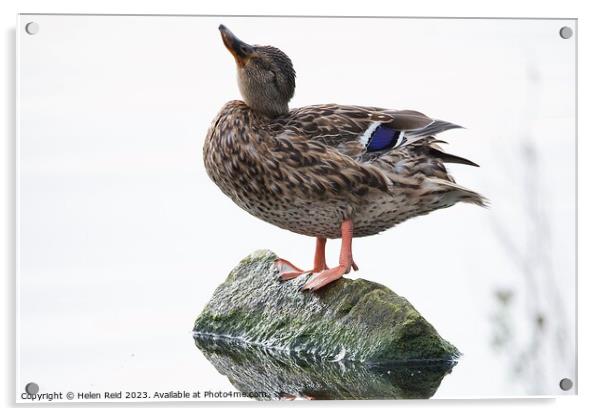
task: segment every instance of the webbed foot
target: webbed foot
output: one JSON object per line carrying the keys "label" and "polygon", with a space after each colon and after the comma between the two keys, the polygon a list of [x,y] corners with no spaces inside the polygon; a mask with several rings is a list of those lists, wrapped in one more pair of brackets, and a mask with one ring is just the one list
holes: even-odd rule
{"label": "webbed foot", "polygon": [[280,274],[280,281],[285,281],[293,279],[301,275],[306,273],[306,272],[297,267],[290,262],[284,259],[279,258],[275,261],[275,265]]}
{"label": "webbed foot", "polygon": [[313,277],[305,284],[302,290],[306,290],[315,291],[342,277],[345,274],[349,272],[349,268],[343,265],[339,266],[325,270]]}

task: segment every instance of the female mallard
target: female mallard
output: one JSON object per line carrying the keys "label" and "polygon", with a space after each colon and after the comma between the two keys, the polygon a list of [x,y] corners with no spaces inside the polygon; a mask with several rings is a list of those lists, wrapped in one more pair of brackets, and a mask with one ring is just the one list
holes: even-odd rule
{"label": "female mallard", "polygon": [[[239,88],[244,101],[231,101],[225,104],[211,125],[204,144],[204,164],[209,175],[222,191],[244,210],[265,221],[293,232],[317,238],[312,278],[305,284],[304,289],[316,290],[336,280],[357,267],[352,257],[352,238],[377,234],[409,218],[454,205],[460,201],[484,206],[484,197],[456,184],[444,166],[444,162],[479,166],[469,160],[442,152],[434,135],[459,126],[430,118],[416,111],[330,104],[310,106],[289,110],[288,104],[294,93],[295,75],[291,60],[280,50],[271,46],[252,46],[243,42],[222,24],[219,28],[224,44],[236,59]],[[325,260],[325,245],[328,238],[342,238],[339,265],[328,269]],[[280,258],[277,263],[282,280],[292,279],[306,272]]]}

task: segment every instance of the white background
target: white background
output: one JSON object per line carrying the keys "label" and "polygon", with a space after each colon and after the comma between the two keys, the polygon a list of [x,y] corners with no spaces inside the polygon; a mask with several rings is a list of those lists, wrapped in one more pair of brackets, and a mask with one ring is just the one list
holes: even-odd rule
{"label": "white background", "polygon": [[[524,8],[501,12],[500,15],[520,15],[541,16],[545,15],[562,16],[576,16],[582,19],[580,22],[581,56],[581,68],[593,69],[594,62],[588,61],[588,49],[583,45],[587,45],[588,29],[592,26],[588,26],[587,22],[594,17],[585,13],[579,13],[578,11],[557,9],[557,13],[550,14],[550,4],[546,2],[546,14],[543,10],[536,8],[529,10]],[[393,14],[414,15],[430,15],[442,13],[450,15],[491,15],[495,13],[489,4],[486,10],[479,11],[478,8],[471,8],[467,7],[463,12],[456,3],[453,10],[446,11],[439,7],[428,11],[408,8],[404,8]],[[211,12],[211,10],[205,9],[201,10],[195,9],[170,9],[158,8],[152,9],[152,6],[145,6],[148,8],[114,8],[110,10],[106,9],[102,10],[96,9],[55,10],[58,11],[78,11],[97,12],[101,11],[112,12],[151,12],[155,13],[170,12],[185,12],[190,13],[197,12]],[[582,331],[580,340],[581,354],[580,359],[583,363],[587,358],[587,347],[590,345],[596,346],[596,341],[590,337],[588,341],[587,321],[588,315],[594,316],[594,312],[590,311],[587,313],[581,313],[582,322],[581,325]],[[590,362],[588,366],[583,368],[580,374],[580,391],[581,395],[587,397],[588,391],[588,386],[587,371],[594,371],[594,362]],[[581,293],[585,294],[590,293],[595,293],[596,289],[588,285],[592,284],[586,280],[588,276],[589,271],[586,267],[582,267],[581,272]],[[580,237],[587,236],[588,231],[595,234],[595,229],[592,223],[585,223],[588,220],[587,213],[588,204],[582,200],[579,205],[587,212],[582,212],[581,222],[588,224],[587,231],[585,227]],[[581,150],[581,169],[596,165],[594,160],[589,160],[588,157],[595,157],[595,152],[589,149],[586,151]],[[12,290],[7,290],[7,325],[11,328],[12,313],[11,309],[12,301]],[[592,185],[598,179],[594,176],[588,176],[589,173],[581,172],[580,177],[582,180],[581,190],[586,189],[588,184],[587,179],[592,180]],[[588,117],[587,106],[581,107],[581,121],[586,125],[588,118],[593,121],[596,118],[591,115]],[[583,244],[581,246],[581,255],[583,260],[587,259],[588,250],[594,247]],[[8,169],[12,166],[10,152],[7,151],[6,160],[6,165]],[[581,96],[582,98],[589,93],[594,93],[595,88],[586,88]],[[583,75],[580,80],[581,85],[587,85],[588,80],[587,75]],[[575,400],[562,399],[559,404],[568,403],[574,404]],[[303,13],[303,10],[295,10],[291,9],[282,12],[291,13]],[[10,233],[7,237],[6,243],[9,247],[12,245]],[[12,223],[10,216],[10,208],[7,213],[7,225]],[[12,386],[12,376],[9,375],[7,379],[7,386]],[[357,14],[363,14],[370,13],[370,10],[362,10],[358,9]],[[15,22],[12,18],[7,20],[7,27],[10,27]],[[581,306],[586,305],[588,300],[587,296],[583,296]],[[10,194],[11,186],[7,183],[8,199],[10,202]],[[9,269],[7,274],[11,277],[12,273],[10,269],[11,264],[8,260],[7,265]],[[584,146],[584,142],[583,138],[585,135],[582,130],[580,146]],[[336,14],[341,14],[340,10],[333,9],[329,12]],[[5,145],[8,151],[11,149],[10,140]],[[9,95],[6,104],[11,108],[11,100]],[[595,384],[595,379],[590,379],[592,390]],[[4,123],[7,127],[10,138],[10,123]],[[7,76],[7,81],[10,91],[10,76]],[[7,355],[7,362],[11,363],[10,355]],[[36,9],[36,11],[50,11],[47,9]],[[321,9],[320,13],[326,13],[330,11]],[[404,404],[415,408],[416,404]],[[237,9],[231,11],[242,12],[245,10]],[[589,206],[595,207],[595,205],[591,200]],[[7,279],[7,283],[10,289],[10,279]],[[262,12],[256,9],[252,11],[256,13]],[[458,408],[456,403],[451,409]],[[13,397],[13,394],[8,394],[7,397]],[[277,9],[269,9],[272,13]],[[552,409],[548,408],[544,411],[548,412]],[[466,413],[466,409],[462,409],[462,413]],[[432,13],[436,9],[439,13]],[[223,8],[218,11],[225,12]],[[10,116],[10,111],[5,112]],[[10,225],[5,228],[10,230]],[[592,273],[591,280],[595,277]],[[9,179],[11,175],[7,172]],[[483,404],[476,406],[480,408]],[[10,347],[7,353],[10,354]],[[6,250],[9,254],[11,250]],[[591,323],[593,329],[595,325]],[[6,366],[10,369],[10,364]],[[28,11],[20,9],[19,11]],[[11,338],[10,332],[8,338]],[[444,409],[438,409],[439,412]],[[590,143],[585,144],[587,147]],[[7,43],[11,41],[10,38]],[[588,197],[586,194],[584,198]]]}

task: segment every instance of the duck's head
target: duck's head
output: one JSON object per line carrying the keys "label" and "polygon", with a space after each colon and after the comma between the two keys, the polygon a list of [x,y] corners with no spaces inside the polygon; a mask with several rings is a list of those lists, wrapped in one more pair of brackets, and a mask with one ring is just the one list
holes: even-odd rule
{"label": "duck's head", "polygon": [[250,45],[240,40],[224,25],[220,25],[219,29],[225,46],[235,58],[237,69],[239,89],[246,104],[252,109],[267,116],[272,117],[288,113],[288,103],[294,94],[295,86],[295,72],[290,58],[280,50],[271,46]]}

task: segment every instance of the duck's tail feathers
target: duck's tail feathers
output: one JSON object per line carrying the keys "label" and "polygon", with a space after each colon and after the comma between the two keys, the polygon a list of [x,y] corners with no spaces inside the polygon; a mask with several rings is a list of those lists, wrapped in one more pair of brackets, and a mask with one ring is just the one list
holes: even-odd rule
{"label": "duck's tail feathers", "polygon": [[451,181],[443,179],[431,177],[427,179],[432,183],[441,186],[441,187],[450,191],[450,196],[455,197],[458,201],[475,204],[482,207],[488,207],[489,201],[484,197],[478,193],[471,190]]}
{"label": "duck's tail feathers", "polygon": [[429,124],[422,128],[411,130],[406,130],[404,133],[405,140],[403,144],[407,145],[430,136],[434,136],[445,131],[457,128],[463,128],[463,127],[453,123],[448,122],[441,120],[434,120]]}
{"label": "duck's tail feathers", "polygon": [[445,163],[454,163],[468,165],[476,167],[480,166],[476,163],[470,160],[462,157],[447,153],[443,152],[443,151],[432,146],[429,146],[429,154],[433,157],[439,159]]}

